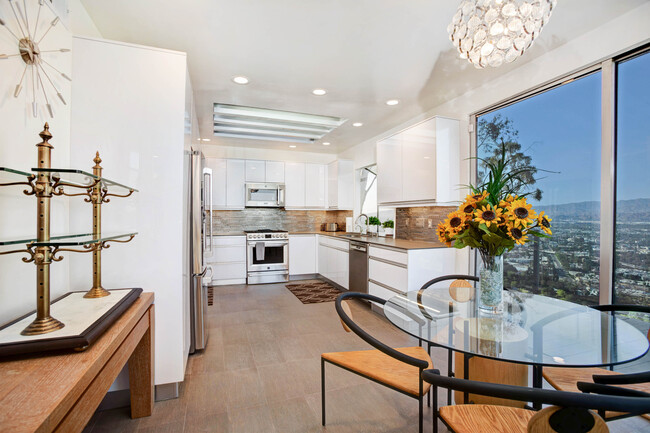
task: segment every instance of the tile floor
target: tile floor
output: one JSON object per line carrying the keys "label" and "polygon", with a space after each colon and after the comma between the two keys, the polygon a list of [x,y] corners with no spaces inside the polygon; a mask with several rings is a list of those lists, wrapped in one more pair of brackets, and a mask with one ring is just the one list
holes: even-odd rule
{"label": "tile floor", "polygon": [[[84,433],[124,432],[155,433],[226,432],[230,433],[391,432],[418,432],[417,401],[333,366],[327,365],[327,427],[320,426],[320,356],[321,352],[365,349],[369,347],[355,335],[346,333],[342,328],[332,303],[303,305],[283,284],[248,286],[225,286],[215,288],[215,303],[209,309],[209,343],[205,352],[191,356],[179,398],[156,403],[152,417],[131,420],[128,408],[96,412],[86,428]],[[417,345],[416,341],[390,325],[387,321],[361,305],[353,309],[356,321],[377,338],[395,347]],[[650,432],[650,422],[640,418],[609,423],[612,432]],[[434,348],[433,361],[436,367],[446,370],[446,351]],[[431,431],[431,410],[425,407],[425,431]],[[441,389],[440,402],[446,394]]]}

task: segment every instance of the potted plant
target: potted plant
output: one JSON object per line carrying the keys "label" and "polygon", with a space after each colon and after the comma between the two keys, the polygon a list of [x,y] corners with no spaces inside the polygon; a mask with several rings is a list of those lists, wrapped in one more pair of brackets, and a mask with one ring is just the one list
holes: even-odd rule
{"label": "potted plant", "polygon": [[479,276],[480,280],[479,307],[485,310],[498,312],[501,308],[503,285],[503,254],[519,245],[523,245],[530,240],[529,235],[543,238],[551,235],[551,218],[543,212],[537,213],[526,200],[527,193],[521,193],[526,184],[522,179],[522,174],[532,171],[531,167],[512,167],[512,160],[507,159],[504,143],[497,161],[478,158],[488,167],[487,180],[475,186],[469,185],[470,193],[463,204],[455,211],[449,214],[446,220],[438,225],[437,232],[439,240],[450,247],[461,248],[470,247],[478,250],[482,260]]}
{"label": "potted plant", "polygon": [[392,220],[387,220],[381,225],[383,225],[386,237],[387,236],[393,236],[394,234],[394,221]]}
{"label": "potted plant", "polygon": [[368,228],[369,232],[373,233],[377,233],[378,231],[378,227],[382,225],[378,217],[370,216],[368,219]]}

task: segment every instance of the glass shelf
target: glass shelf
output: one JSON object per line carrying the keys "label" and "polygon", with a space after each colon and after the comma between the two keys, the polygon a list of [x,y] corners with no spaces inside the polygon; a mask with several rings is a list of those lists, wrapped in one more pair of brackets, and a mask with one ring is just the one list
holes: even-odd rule
{"label": "glass shelf", "polygon": [[33,174],[26,172],[22,171],[5,167],[0,167],[0,184],[12,183],[23,182],[27,182],[29,177]]}
{"label": "glass shelf", "polygon": [[122,195],[128,194],[130,191],[137,192],[139,191],[132,187],[122,184],[116,182],[105,178],[102,178],[101,182],[102,186],[107,188],[110,193]]}
{"label": "glass shelf", "polygon": [[41,168],[31,168],[36,173],[48,173],[59,178],[62,182],[74,185],[79,187],[86,188],[94,185],[98,177],[88,172],[80,170],[73,169]]}
{"label": "glass shelf", "polygon": [[51,246],[55,247],[88,245],[106,241],[114,240],[131,237],[137,234],[137,232],[130,232],[126,233],[117,233],[103,234],[98,239],[92,233],[62,235],[56,236],[52,236],[50,240],[46,242],[38,242],[33,238],[0,241],[0,246],[16,245],[23,244],[23,245],[32,244],[35,246]]}

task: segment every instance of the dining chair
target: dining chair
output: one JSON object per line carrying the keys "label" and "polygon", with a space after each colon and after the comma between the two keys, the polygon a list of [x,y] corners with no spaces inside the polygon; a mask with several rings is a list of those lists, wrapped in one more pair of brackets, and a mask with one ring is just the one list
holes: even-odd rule
{"label": "dining chair", "polygon": [[[528,384],[528,369],[527,365],[476,357],[471,357],[466,361],[464,354],[457,352],[453,355],[451,349],[447,349],[448,353],[447,359],[448,363],[447,373],[449,377],[464,377],[464,372],[466,365],[468,373],[467,378],[474,380],[514,385],[520,385],[524,386]],[[471,282],[479,282],[479,277],[468,275],[447,275],[432,279],[423,285],[419,290],[417,299],[422,315],[427,318],[431,319],[422,304],[422,297],[427,289],[439,283],[449,281],[449,295],[455,302],[460,303],[475,301],[476,291]],[[506,400],[482,396],[468,395],[466,399],[474,403],[507,405],[518,407],[523,407],[525,403],[513,400]],[[450,340],[454,338],[455,328],[455,323],[451,317],[447,332]],[[455,398],[457,402],[464,401],[465,397],[461,392],[455,392]],[[447,404],[451,404],[451,389],[447,389]],[[428,348],[430,354],[430,349],[436,345],[429,343]],[[455,361],[456,368],[454,372],[453,366]]]}
{"label": "dining chair", "polygon": [[347,332],[353,332],[377,350],[368,350],[322,353],[321,358],[322,422],[322,426],[326,424],[325,385],[325,363],[329,363],[418,400],[419,404],[419,433],[423,432],[423,403],[424,395],[428,393],[430,387],[421,377],[422,371],[433,366],[430,356],[425,349],[420,346],[397,348],[393,348],[381,342],[366,332],[353,321],[351,310],[346,300],[352,300],[356,299],[369,301],[383,306],[387,301],[372,295],[353,292],[339,294],[336,300],[335,307],[344,328]]}
{"label": "dining chair", "polygon": [[[611,385],[645,393],[650,396],[650,372],[625,374],[598,367],[588,368],[545,367],[543,372],[543,376],[549,384],[558,390],[577,392],[596,392],[606,390],[602,385]],[[597,310],[615,315],[630,313],[639,313],[647,315],[646,320],[650,319],[650,307],[642,305],[597,305],[591,307]],[[602,418],[608,421],[634,416],[625,411],[615,412],[600,412]],[[650,342],[650,329],[646,333]],[[650,414],[643,414],[644,417],[650,419]]]}
{"label": "dining chair", "polygon": [[[588,394],[490,383],[441,376],[439,371],[427,369],[422,374],[425,381],[432,385],[431,393],[434,399],[433,432],[438,433],[438,418],[453,432],[458,433],[601,433],[609,432],[607,425],[601,417],[590,409],[601,411],[608,410],[627,411],[633,414],[642,414],[650,411],[650,395],[628,395]],[[436,397],[438,386],[461,392],[527,402],[553,405],[537,412],[529,409],[495,405],[471,404],[437,407]]]}

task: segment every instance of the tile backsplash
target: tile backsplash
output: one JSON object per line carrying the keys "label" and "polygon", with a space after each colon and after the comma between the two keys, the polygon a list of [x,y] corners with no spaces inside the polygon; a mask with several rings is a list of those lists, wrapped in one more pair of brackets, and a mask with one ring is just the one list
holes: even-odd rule
{"label": "tile backsplash", "polygon": [[439,243],[436,233],[437,224],[444,220],[449,213],[457,209],[455,206],[427,206],[423,207],[396,208],[396,212],[395,227],[396,239],[419,240]]}
{"label": "tile backsplash", "polygon": [[328,223],[338,223],[339,229],[345,231],[345,217],[352,217],[353,211],[297,210],[288,210],[273,208],[269,209],[261,208],[248,208],[241,210],[224,210],[214,211],[213,220],[213,229],[215,233],[232,232],[239,232],[245,230],[269,229],[276,230],[286,230],[292,232],[303,232],[320,231],[323,224]]}

